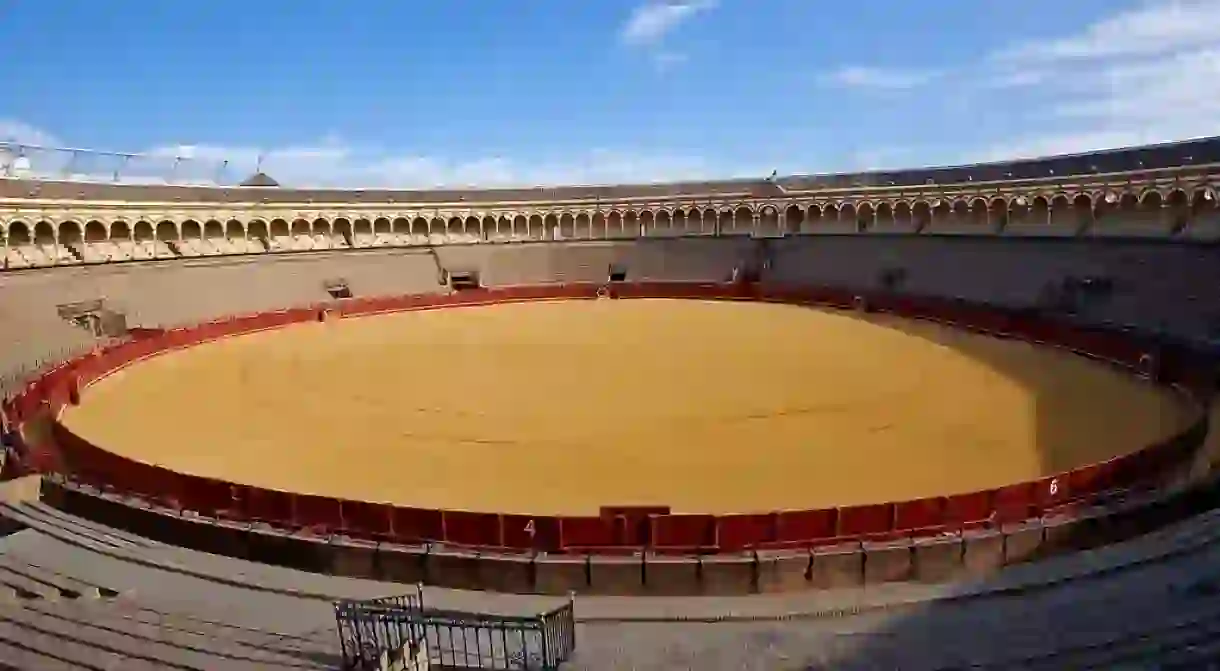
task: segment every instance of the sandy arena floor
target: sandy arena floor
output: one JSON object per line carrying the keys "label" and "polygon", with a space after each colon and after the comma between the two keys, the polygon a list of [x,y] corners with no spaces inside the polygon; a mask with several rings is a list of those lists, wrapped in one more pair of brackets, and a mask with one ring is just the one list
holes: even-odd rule
{"label": "sandy arena floor", "polygon": [[596,512],[600,505],[666,504],[678,512],[743,512],[876,502],[966,491],[1008,484],[1137,449],[1185,424],[1189,413],[1175,396],[1082,358],[1019,343],[979,337],[924,324],[768,304],[663,300],[553,302],[415,312],[306,325],[218,342],[149,360],[90,386],[81,405],[64,413],[70,428],[115,452],[187,472],[279,489],[428,507],[543,514]]}

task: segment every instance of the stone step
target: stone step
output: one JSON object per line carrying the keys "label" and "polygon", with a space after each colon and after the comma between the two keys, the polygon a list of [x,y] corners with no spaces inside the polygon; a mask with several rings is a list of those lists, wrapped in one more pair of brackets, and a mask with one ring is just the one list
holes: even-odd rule
{"label": "stone step", "polygon": [[0,555],[0,570],[7,570],[27,576],[38,581],[58,587],[65,597],[75,598],[98,599],[104,598],[108,599],[117,598],[123,592],[111,588],[94,584],[85,580],[58,572],[41,565],[32,563],[10,556]]}

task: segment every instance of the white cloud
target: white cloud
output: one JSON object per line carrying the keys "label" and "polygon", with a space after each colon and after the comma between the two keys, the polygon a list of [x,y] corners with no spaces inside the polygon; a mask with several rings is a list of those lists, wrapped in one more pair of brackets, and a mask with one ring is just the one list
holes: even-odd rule
{"label": "white cloud", "polygon": [[929,71],[890,69],[866,66],[847,66],[833,72],[822,78],[825,84],[848,88],[888,90],[903,90],[912,89],[926,84],[938,77],[937,73]]}
{"label": "white cloud", "polygon": [[1215,44],[1220,26],[1220,0],[1162,0],[1146,2],[1134,10],[1125,11],[1095,23],[1078,34],[1060,38],[1026,43],[1002,51],[995,55],[997,60],[1018,61],[1051,61],[1143,56],[1161,54],[1184,48]]}
{"label": "white cloud", "polygon": [[992,54],[989,85],[1013,88],[1006,95],[1006,104],[1039,110],[1028,134],[981,149],[978,154],[985,159],[1065,153],[1178,140],[1213,135],[1220,129],[1220,0],[1158,0],[1106,17],[1072,34],[1046,40],[1027,42]]}
{"label": "white cloud", "polygon": [[628,45],[645,46],[658,44],[664,37],[682,23],[715,6],[715,0],[658,1],[653,0],[636,8],[621,29],[619,38]]}
{"label": "white cloud", "polygon": [[49,133],[26,123],[17,120],[0,118],[0,143],[12,143],[43,146],[54,146],[60,144],[59,140]]}

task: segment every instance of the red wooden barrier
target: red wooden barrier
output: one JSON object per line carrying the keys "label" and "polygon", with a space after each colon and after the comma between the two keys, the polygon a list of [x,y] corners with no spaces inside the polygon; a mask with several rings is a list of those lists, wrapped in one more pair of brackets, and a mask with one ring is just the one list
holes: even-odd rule
{"label": "red wooden barrier", "polygon": [[292,515],[291,519],[296,527],[310,528],[320,533],[336,532],[344,527],[340,501],[336,499],[322,496],[295,494],[292,498]]}
{"label": "red wooden barrier", "polygon": [[498,514],[458,511],[442,511],[442,518],[444,534],[443,541],[449,543],[471,546],[503,546],[500,536],[501,523]]}
{"label": "red wooden barrier", "polygon": [[271,524],[290,524],[293,518],[293,511],[292,494],[285,492],[247,486],[243,492],[244,512],[249,519],[265,522]]}
{"label": "red wooden barrier", "polygon": [[954,526],[983,522],[988,520],[992,517],[993,509],[993,491],[984,491],[955,495],[945,499],[944,524]]}
{"label": "red wooden barrier", "polygon": [[724,551],[733,551],[752,548],[775,542],[778,537],[778,523],[779,515],[775,513],[724,515],[717,517],[716,535],[719,548]]}
{"label": "red wooden barrier", "polygon": [[1035,505],[1033,493],[1033,483],[1022,483],[1001,488],[995,491],[993,501],[996,523],[1016,522],[1027,519],[1037,515],[1038,511]]}
{"label": "red wooden barrier", "polygon": [[516,550],[535,550],[549,552],[557,552],[562,549],[562,535],[560,521],[558,517],[505,514],[501,516],[501,539],[504,547]]}
{"label": "red wooden barrier", "polygon": [[716,518],[712,515],[693,515],[680,514],[676,515],[656,515],[650,517],[652,546],[658,550],[689,551],[712,548],[717,545],[716,532]]}
{"label": "red wooden barrier", "polygon": [[945,500],[941,497],[933,497],[902,502],[895,504],[895,516],[894,529],[900,531],[915,530],[940,526],[944,523],[945,513]]}
{"label": "red wooden barrier", "polygon": [[837,535],[837,529],[839,512],[836,508],[804,511],[781,511],[777,516],[775,545],[807,542],[813,540],[831,538]]}
{"label": "red wooden barrier", "polygon": [[561,547],[567,549],[593,547],[610,547],[622,544],[616,537],[614,525],[614,518],[594,517],[559,517]]}
{"label": "red wooden barrier", "polygon": [[395,541],[400,543],[411,544],[432,541],[442,541],[444,537],[444,527],[441,511],[408,507],[395,507],[393,511],[393,532]]}
{"label": "red wooden barrier", "polygon": [[387,504],[345,500],[342,504],[342,515],[344,519],[344,532],[353,537],[372,540],[388,540],[393,534],[393,507]]}
{"label": "red wooden barrier", "polygon": [[836,536],[861,536],[873,534],[882,534],[894,530],[895,507],[893,503],[887,503],[844,507],[839,509],[839,522]]}

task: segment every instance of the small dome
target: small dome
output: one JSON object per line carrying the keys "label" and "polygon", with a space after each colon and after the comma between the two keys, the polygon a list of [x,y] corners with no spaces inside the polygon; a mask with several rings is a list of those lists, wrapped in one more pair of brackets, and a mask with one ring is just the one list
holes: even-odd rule
{"label": "small dome", "polygon": [[268,175],[260,171],[241,182],[240,186],[247,187],[280,187],[279,183]]}

